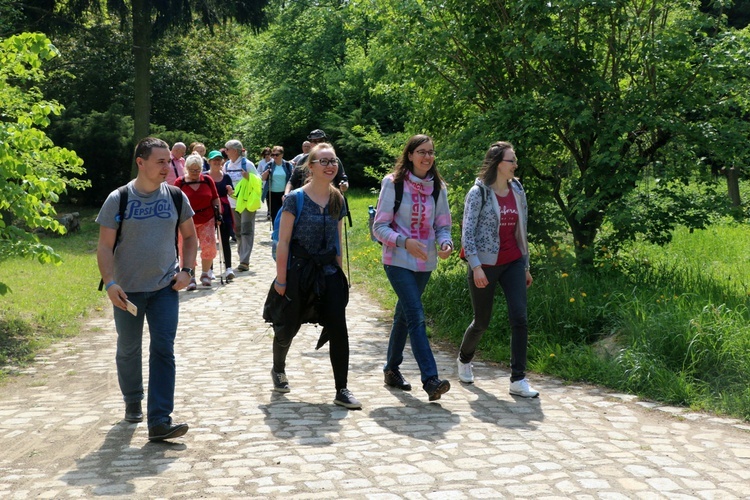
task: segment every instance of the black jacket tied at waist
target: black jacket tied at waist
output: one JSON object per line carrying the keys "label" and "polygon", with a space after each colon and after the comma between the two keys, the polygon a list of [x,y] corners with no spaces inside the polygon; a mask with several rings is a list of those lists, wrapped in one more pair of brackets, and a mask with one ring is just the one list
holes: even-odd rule
{"label": "black jacket tied at waist", "polygon": [[[291,241],[290,250],[290,264],[287,274],[286,294],[282,296],[277,293],[272,282],[264,307],[263,317],[266,322],[273,324],[276,336],[291,340],[296,334],[302,323],[317,323],[324,327],[316,347],[318,349],[327,342],[326,321],[318,306],[319,299],[325,294],[326,284],[326,268],[334,267],[336,274],[340,274],[342,283],[346,284],[346,277],[336,261],[336,250],[332,249],[323,254],[311,255],[295,241]],[[347,290],[344,294],[346,303],[348,303],[348,286],[343,286]]]}

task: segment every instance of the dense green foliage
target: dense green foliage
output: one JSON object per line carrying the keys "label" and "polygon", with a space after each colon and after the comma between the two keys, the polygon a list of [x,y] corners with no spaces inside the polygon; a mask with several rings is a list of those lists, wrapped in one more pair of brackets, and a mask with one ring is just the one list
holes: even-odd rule
{"label": "dense green foliage", "polygon": [[[57,102],[44,99],[37,85],[46,77],[41,65],[56,55],[56,51],[47,38],[40,34],[24,34],[11,37],[0,42],[0,131],[0,261],[17,256],[36,259],[42,262],[59,262],[59,256],[47,245],[41,243],[33,230],[40,229],[63,233],[64,229],[54,218],[56,213],[53,205],[68,188],[80,187],[84,183],[68,176],[82,173],[81,161],[74,152],[54,145],[42,129],[49,124],[49,114],[59,114],[62,108]],[[0,296],[7,291],[6,285],[0,281]]]}

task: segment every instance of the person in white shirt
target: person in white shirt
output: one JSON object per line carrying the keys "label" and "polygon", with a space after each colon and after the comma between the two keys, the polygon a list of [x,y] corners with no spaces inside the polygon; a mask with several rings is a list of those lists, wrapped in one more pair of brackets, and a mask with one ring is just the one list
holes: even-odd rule
{"label": "person in white shirt", "polygon": [[[235,270],[244,272],[249,270],[249,262],[253,247],[255,223],[255,212],[246,210],[240,213],[236,211],[236,200],[230,197],[229,201],[233,211],[235,233],[238,243],[238,251],[240,263]],[[241,179],[246,178],[250,175],[260,176],[254,164],[242,155],[243,147],[239,140],[230,140],[224,145],[228,159],[224,166],[224,171],[232,180],[233,185],[237,185]]]}

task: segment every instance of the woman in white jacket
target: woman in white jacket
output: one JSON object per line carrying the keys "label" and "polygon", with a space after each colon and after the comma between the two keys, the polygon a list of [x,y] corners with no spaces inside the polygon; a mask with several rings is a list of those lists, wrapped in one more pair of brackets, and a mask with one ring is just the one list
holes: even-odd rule
{"label": "woman in white jacket", "polygon": [[506,299],[511,330],[511,365],[510,394],[525,397],[537,397],[539,393],[530,386],[525,374],[527,358],[528,329],[527,324],[527,289],[533,282],[529,269],[529,255],[527,233],[528,210],[525,193],[521,184],[514,176],[517,165],[517,158],[512,145],[507,142],[496,142],[488,150],[476,181],[466,196],[463,220],[462,243],[468,267],[468,280],[474,316],[465,333],[457,361],[459,379],[465,383],[473,383],[474,379],[471,361],[483,334],[488,328],[493,306],[495,289],[499,283],[502,288]]}

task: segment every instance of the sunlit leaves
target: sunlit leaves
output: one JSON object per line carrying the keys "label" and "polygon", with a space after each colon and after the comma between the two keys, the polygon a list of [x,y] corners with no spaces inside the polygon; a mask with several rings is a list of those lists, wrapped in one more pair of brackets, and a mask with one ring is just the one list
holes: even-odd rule
{"label": "sunlit leaves", "polygon": [[[60,193],[65,192],[67,188],[82,185],[81,180],[69,179],[67,175],[77,175],[83,173],[82,162],[74,152],[55,146],[41,129],[49,124],[49,114],[59,114],[62,108],[56,102],[44,100],[36,87],[44,78],[42,64],[56,55],[56,50],[43,34],[25,33],[0,41],[0,139],[0,259],[16,256],[34,258],[42,262],[60,262],[52,247],[40,244],[33,230],[40,229],[61,233],[65,231],[55,219],[55,210],[52,204],[58,201]],[[0,295],[8,289],[0,283]]]}

